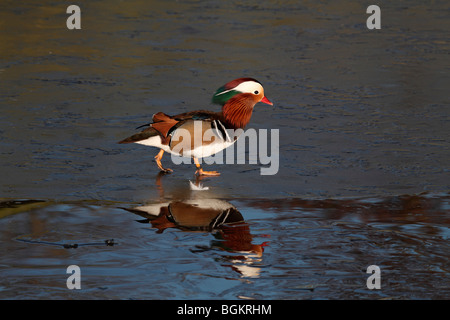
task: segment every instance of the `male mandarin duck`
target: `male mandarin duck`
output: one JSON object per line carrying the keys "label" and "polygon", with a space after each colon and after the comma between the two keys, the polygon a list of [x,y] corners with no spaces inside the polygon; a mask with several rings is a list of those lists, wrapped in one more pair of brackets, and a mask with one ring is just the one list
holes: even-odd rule
{"label": "male mandarin duck", "polygon": [[[154,157],[159,169],[163,172],[170,172],[174,170],[164,168],[161,163],[162,155],[166,152],[185,157],[192,157],[197,168],[196,175],[221,175],[215,171],[203,171],[198,159],[210,156],[221,151],[234,143],[238,137],[231,139],[227,130],[244,129],[249,122],[255,105],[259,102],[274,105],[264,96],[264,90],[260,82],[252,78],[239,78],[229,82],[217,90],[213,96],[212,102],[222,106],[222,110],[218,112],[203,110],[193,111],[172,116],[159,112],[153,115],[152,122],[141,127],[148,126],[149,127],[119,142],[120,143],[135,143],[160,148],[159,153]],[[213,133],[214,139],[204,137],[207,130]],[[187,136],[190,141],[186,141],[186,131],[191,135]],[[184,138],[184,146],[180,147],[179,143],[183,143]]]}

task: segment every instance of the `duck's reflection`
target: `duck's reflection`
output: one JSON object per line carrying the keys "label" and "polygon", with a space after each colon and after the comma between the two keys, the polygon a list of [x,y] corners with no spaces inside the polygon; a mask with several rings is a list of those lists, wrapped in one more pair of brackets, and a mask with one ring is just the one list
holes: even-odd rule
{"label": "duck's reflection", "polygon": [[158,233],[162,233],[166,228],[177,228],[186,231],[203,231],[210,232],[224,228],[226,224],[244,223],[244,220],[240,212],[232,205],[226,201],[215,199],[188,199],[186,200],[174,200],[169,202],[153,204],[142,206],[127,210],[145,218],[145,219],[138,222],[146,223],[150,223],[152,227],[156,228]]}
{"label": "duck's reflection", "polygon": [[[214,237],[209,247],[197,246],[190,251],[197,252],[202,252],[210,250],[219,250],[231,253],[224,256],[229,263],[224,263],[244,277],[258,277],[261,269],[254,265],[260,261],[267,242],[254,244],[249,224],[245,222],[243,217],[236,207],[229,202],[211,197],[204,198],[202,191],[195,191],[185,190],[183,199],[175,199],[137,207],[126,210],[142,217],[138,222],[149,224],[160,233],[169,228],[175,228],[188,232],[210,232]],[[163,192],[161,182],[158,178],[158,188]]]}

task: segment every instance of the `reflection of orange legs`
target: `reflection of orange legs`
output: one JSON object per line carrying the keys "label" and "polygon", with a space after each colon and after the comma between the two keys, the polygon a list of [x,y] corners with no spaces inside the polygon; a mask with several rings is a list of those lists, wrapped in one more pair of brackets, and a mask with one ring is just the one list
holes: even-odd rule
{"label": "reflection of orange legs", "polygon": [[155,183],[159,193],[160,199],[163,199],[164,197],[164,189],[161,181],[162,175],[163,177],[166,173],[162,171],[161,171],[157,174]]}
{"label": "reflection of orange legs", "polygon": [[156,162],[158,167],[162,172],[166,173],[173,172],[173,170],[172,169],[164,168],[161,163],[161,160],[164,153],[164,151],[162,148],[160,151],[155,157]]}
{"label": "reflection of orange legs", "polygon": [[220,173],[216,171],[203,171],[199,162],[197,158],[195,156],[194,158],[194,162],[197,168],[197,170],[198,171],[194,172],[200,176],[203,175],[212,176],[216,176],[220,175]]}

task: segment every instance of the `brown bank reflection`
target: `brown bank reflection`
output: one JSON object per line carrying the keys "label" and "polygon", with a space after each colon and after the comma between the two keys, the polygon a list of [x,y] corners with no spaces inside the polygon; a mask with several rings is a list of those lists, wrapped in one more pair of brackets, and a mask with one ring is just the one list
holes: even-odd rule
{"label": "brown bank reflection", "polygon": [[[255,262],[260,262],[267,242],[255,245],[250,225],[246,223],[242,214],[236,207],[227,201],[215,198],[209,194],[205,197],[201,190],[186,190],[181,193],[179,189],[175,198],[171,194],[170,201],[165,198],[161,198],[159,203],[149,204],[132,208],[122,208],[141,217],[137,222],[149,224],[156,229],[156,233],[161,234],[168,228],[175,228],[187,232],[204,232],[211,233],[215,239],[210,242],[210,247],[200,246],[191,249],[192,252],[202,252],[212,250],[217,250],[228,253],[222,257],[227,261],[224,265],[229,266],[244,277],[259,277],[259,268],[252,266]],[[161,174],[156,181],[162,197],[165,194],[161,182]],[[196,179],[195,186],[201,186],[200,180]],[[181,198],[179,193],[184,194]]]}

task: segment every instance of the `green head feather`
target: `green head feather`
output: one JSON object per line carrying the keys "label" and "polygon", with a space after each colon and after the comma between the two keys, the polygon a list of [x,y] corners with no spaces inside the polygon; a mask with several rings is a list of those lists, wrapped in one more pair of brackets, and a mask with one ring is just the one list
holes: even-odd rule
{"label": "green head feather", "polygon": [[213,103],[217,104],[222,105],[222,106],[226,104],[228,100],[229,100],[234,96],[237,94],[241,93],[241,92],[234,90],[227,90],[225,86],[219,88],[213,96],[212,101]]}

